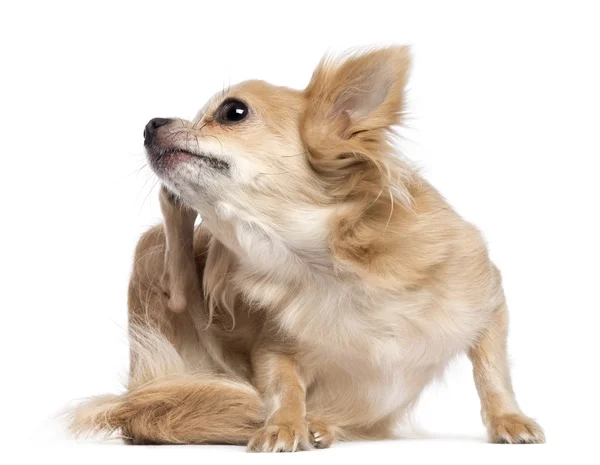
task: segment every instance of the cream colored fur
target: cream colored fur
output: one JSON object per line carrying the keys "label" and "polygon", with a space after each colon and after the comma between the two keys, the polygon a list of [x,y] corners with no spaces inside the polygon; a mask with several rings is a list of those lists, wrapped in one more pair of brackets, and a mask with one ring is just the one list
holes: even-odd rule
{"label": "cream colored fur", "polygon": [[[192,121],[174,119],[160,126],[146,144],[151,165],[165,186],[160,194],[165,224],[145,233],[138,246],[130,289],[132,360],[130,382],[125,395],[90,401],[76,412],[74,426],[78,432],[119,430],[134,442],[169,443],[246,442],[250,451],[285,451],[328,446],[336,439],[392,437],[397,420],[405,415],[428,383],[442,375],[450,359],[467,352],[473,362],[475,380],[482,403],[482,413],[491,441],[513,443],[544,442],[543,431],[534,421],[523,415],[514,398],[506,358],[507,312],[499,271],[491,262],[479,231],[461,218],[415,170],[398,156],[389,140],[402,117],[405,86],[410,70],[410,55],[406,47],[391,47],[322,60],[307,88],[302,92],[248,80],[214,96]],[[247,117],[238,122],[223,121],[223,103],[237,98],[249,107]],[[197,212],[203,223],[194,229]]]}

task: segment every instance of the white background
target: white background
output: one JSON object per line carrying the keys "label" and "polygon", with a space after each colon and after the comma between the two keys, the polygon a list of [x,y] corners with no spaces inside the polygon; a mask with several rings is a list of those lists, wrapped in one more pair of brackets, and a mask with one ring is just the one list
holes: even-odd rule
{"label": "white background", "polygon": [[[409,463],[436,461],[520,462],[586,455],[597,441],[598,431],[599,279],[598,183],[600,148],[600,36],[594,2],[410,2],[225,2],[2,2],[0,9],[0,122],[1,282],[3,316],[1,337],[2,443],[21,447],[17,463],[32,459],[79,463],[250,461],[315,461],[346,460]],[[448,371],[445,384],[430,387],[423,396],[414,416],[433,439],[335,445],[331,450],[283,456],[245,455],[239,447],[127,447],[114,444],[79,443],[69,438],[53,417],[74,398],[119,391],[129,363],[126,341],[126,290],[134,245],[141,232],[160,219],[155,179],[145,164],[141,134],[146,121],[155,116],[192,117],[208,97],[225,86],[249,77],[302,89],[322,54],[358,45],[405,43],[413,44],[414,70],[409,90],[410,114],[402,149],[463,216],[480,227],[488,239],[492,257],[503,272],[511,312],[510,349],[516,394],[525,412],[538,419],[547,432],[547,446],[494,446],[485,444],[478,402],[467,359],[458,359]]]}

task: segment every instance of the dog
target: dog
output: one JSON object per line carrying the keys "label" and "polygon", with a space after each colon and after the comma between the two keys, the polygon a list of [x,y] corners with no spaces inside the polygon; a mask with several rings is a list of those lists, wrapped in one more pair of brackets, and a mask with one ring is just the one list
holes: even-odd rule
{"label": "dog", "polygon": [[260,81],[245,81],[213,96],[192,121],[175,118],[154,118],[146,125],[143,137],[149,163],[162,183],[160,199],[164,222],[143,234],[137,246],[128,297],[132,365],[125,394],[91,399],[76,409],[71,426],[76,433],[120,432],[128,442],[139,444],[183,444],[222,443],[247,445],[248,451],[293,451],[328,447],[336,440],[393,438],[396,426],[429,383],[443,375],[447,363],[464,352],[470,358],[489,440],[495,443],[544,443],[543,429],[521,411],[514,397],[507,359],[507,308],[499,271],[490,260],[481,232],[460,217],[394,148],[392,136],[402,122],[412,54],[406,46],[393,46],[323,58],[303,92]]}

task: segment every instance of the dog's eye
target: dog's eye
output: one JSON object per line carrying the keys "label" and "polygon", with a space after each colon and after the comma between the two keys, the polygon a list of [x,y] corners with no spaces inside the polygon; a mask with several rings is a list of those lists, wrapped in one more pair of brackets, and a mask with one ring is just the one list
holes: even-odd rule
{"label": "dog's eye", "polygon": [[224,102],[223,102],[216,113],[216,118],[218,122],[225,123],[235,123],[239,122],[243,120],[248,116],[249,110],[247,105],[243,102],[239,100],[235,99],[228,99]]}

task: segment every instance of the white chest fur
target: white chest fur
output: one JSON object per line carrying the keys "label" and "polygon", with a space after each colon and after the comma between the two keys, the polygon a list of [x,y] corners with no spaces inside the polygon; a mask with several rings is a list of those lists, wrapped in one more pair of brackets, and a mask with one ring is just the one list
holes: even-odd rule
{"label": "white chest fur", "polygon": [[[314,257],[327,259],[327,252],[321,248],[322,241],[296,241],[300,249],[311,252],[308,257],[300,257],[269,234],[265,234],[262,226],[256,228],[227,222],[227,234],[219,234],[223,238],[228,238],[230,250],[236,250],[239,260],[232,284],[250,301],[262,308],[273,322],[301,348],[300,363],[314,383],[309,401],[342,411],[349,402],[365,406],[365,417],[375,420],[413,402],[426,384],[442,372],[448,361],[469,346],[476,336],[483,321],[478,322],[474,316],[481,314],[460,298],[444,296],[432,289],[393,292],[372,290],[358,280],[333,276],[330,269],[316,271]],[[305,246],[313,243],[313,250]],[[317,268],[324,263],[316,261]]]}
{"label": "white chest fur", "polygon": [[431,291],[425,290],[374,295],[358,284],[345,282],[337,278],[323,276],[294,285],[280,281],[274,276],[267,277],[241,269],[238,282],[244,289],[246,297],[262,306],[284,331],[303,345],[322,351],[324,357],[346,358],[353,359],[356,355],[374,365],[394,364],[400,362],[405,365],[431,365],[446,361],[467,345],[472,332],[477,331],[466,317],[468,310],[463,302],[452,302],[435,298]]}
{"label": "white chest fur", "polygon": [[241,269],[239,279],[243,282],[246,296],[265,308],[269,317],[274,319],[282,330],[301,347],[300,364],[309,371],[317,386],[312,392],[316,401],[332,409],[339,402],[340,411],[350,400],[355,404],[365,406],[364,416],[374,420],[385,416],[414,401],[423,388],[436,376],[441,374],[448,361],[467,347],[477,332],[465,316],[463,302],[449,302],[437,299],[427,290],[415,291],[402,295],[371,295],[356,284],[349,284],[334,278],[325,277],[296,286]]}

